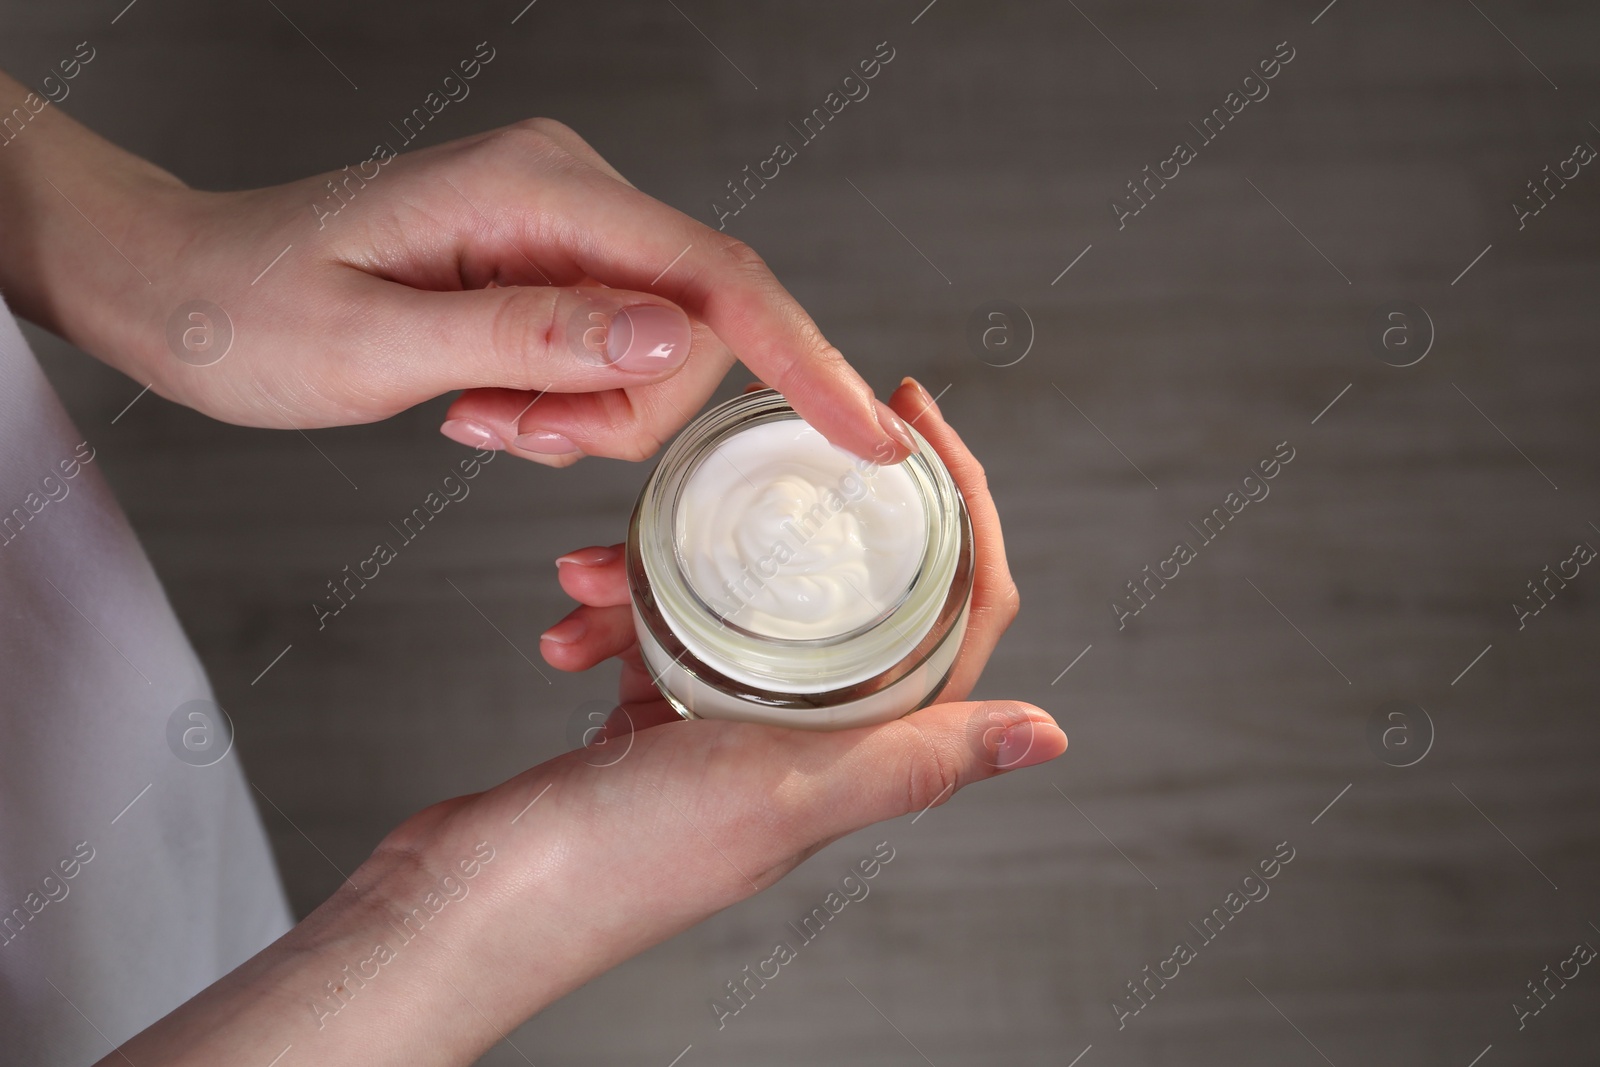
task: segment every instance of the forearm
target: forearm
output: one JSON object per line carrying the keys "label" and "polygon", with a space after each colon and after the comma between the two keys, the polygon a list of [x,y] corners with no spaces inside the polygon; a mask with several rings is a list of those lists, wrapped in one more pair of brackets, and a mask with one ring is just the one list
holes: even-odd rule
{"label": "forearm", "polygon": [[18,313],[133,374],[131,347],[115,343],[119,329],[126,336],[130,310],[145,307],[147,316],[158,319],[160,264],[140,261],[145,250],[160,244],[150,238],[176,195],[188,192],[175,177],[106,141],[66,115],[58,106],[0,71],[0,275],[6,299]]}
{"label": "forearm", "polygon": [[[485,845],[426,866],[413,856],[383,850],[354,873],[340,890],[285,936],[101,1061],[107,1067],[128,1063],[261,1067],[292,1046],[282,1065],[349,1064],[439,1067],[472,1063],[505,1032],[558,994],[522,973],[503,970],[501,961],[484,958],[504,894],[496,891],[495,863],[480,860],[494,849]],[[455,867],[464,861],[477,873],[467,878]],[[483,978],[500,974],[491,993]]]}
{"label": "forearm", "polygon": [[[470,1064],[527,1018],[611,967],[680,931],[744,894],[724,870],[672,872],[641,886],[635,856],[603,836],[622,828],[614,816],[594,816],[602,776],[579,761],[563,757],[487,792],[438,803],[399,826],[329,899],[286,935],[102,1060],[101,1067],[124,1067],[127,1062],[175,1067],[262,1067],[292,1045],[279,1067],[360,1064],[364,1067],[453,1067]],[[676,850],[670,847],[649,866],[660,867]],[[538,799],[542,818],[527,815]]]}

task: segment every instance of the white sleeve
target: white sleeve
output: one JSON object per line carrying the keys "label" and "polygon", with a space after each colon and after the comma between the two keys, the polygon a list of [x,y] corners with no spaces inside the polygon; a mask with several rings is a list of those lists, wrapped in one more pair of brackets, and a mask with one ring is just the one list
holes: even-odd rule
{"label": "white sleeve", "polygon": [[0,1063],[37,1066],[91,1063],[256,952],[290,927],[290,914],[236,749],[214,761],[206,725],[188,711],[207,712],[213,693],[149,562],[101,474],[103,455],[116,449],[114,427],[74,428],[8,310],[0,303],[0,991]]}

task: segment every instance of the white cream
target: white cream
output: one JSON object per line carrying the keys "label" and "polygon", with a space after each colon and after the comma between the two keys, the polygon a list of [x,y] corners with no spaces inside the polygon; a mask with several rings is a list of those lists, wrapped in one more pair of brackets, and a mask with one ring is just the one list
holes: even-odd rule
{"label": "white cream", "polygon": [[725,438],[701,460],[684,483],[674,511],[675,545],[684,575],[699,598],[730,623],[768,638],[795,640],[819,639],[849,633],[886,615],[899,604],[916,577],[927,547],[927,519],[918,486],[902,467],[871,464],[835,447],[801,419],[785,419],[756,425]]}

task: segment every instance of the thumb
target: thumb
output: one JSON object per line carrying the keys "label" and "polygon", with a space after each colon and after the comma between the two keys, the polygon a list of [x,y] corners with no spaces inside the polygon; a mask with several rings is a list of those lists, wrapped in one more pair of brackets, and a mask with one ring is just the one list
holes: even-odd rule
{"label": "thumb", "polygon": [[1019,701],[941,703],[878,727],[815,735],[814,745],[822,751],[817,774],[809,776],[810,802],[799,804],[826,840],[887,819],[922,811],[945,802],[967,784],[1054,759],[1067,750],[1067,738],[1047,712]]}
{"label": "thumb", "polygon": [[454,390],[483,387],[562,392],[593,392],[648,384],[672,377],[688,360],[692,341],[691,320],[678,306],[656,295],[602,287],[549,287],[517,286],[455,291],[420,290],[368,275],[356,280],[373,318],[385,325],[380,333],[392,383],[410,404]]}

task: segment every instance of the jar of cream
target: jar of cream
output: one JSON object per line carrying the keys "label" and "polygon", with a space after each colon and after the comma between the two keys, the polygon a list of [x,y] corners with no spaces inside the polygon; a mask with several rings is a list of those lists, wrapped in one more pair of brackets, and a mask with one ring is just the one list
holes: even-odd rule
{"label": "jar of cream", "polygon": [[719,718],[818,729],[844,728],[888,721],[930,703],[946,682],[966,628],[974,576],[973,533],[964,500],[940,458],[918,434],[919,452],[893,467],[858,458],[830,444],[772,390],[761,390],[721,404],[690,424],[668,449],[643,489],[630,523],[626,565],[636,628],[646,666],[666,700],[685,718]]}

